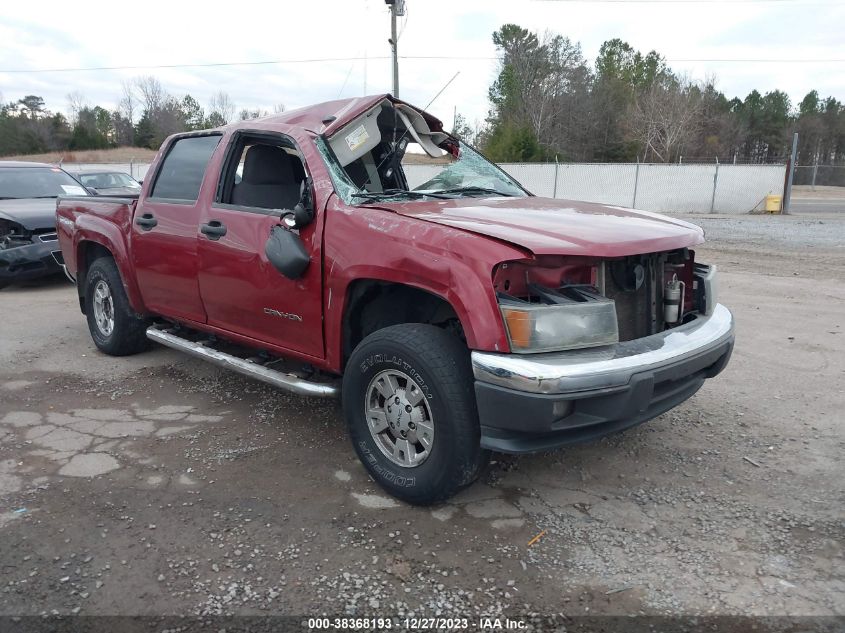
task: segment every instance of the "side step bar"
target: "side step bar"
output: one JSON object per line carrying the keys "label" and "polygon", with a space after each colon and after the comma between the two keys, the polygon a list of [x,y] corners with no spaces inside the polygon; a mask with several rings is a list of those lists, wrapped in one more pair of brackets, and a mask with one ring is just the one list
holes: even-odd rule
{"label": "side step bar", "polygon": [[338,382],[322,383],[308,381],[290,374],[277,371],[220,351],[208,347],[202,344],[182,338],[164,330],[157,326],[151,326],[146,331],[147,338],[161,344],[181,351],[219,366],[259,380],[295,394],[304,396],[332,398],[339,396],[340,390]]}

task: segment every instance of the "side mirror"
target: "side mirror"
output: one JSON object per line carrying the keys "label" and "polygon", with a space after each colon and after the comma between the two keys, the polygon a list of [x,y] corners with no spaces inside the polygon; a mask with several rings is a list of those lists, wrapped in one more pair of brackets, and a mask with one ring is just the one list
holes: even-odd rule
{"label": "side mirror", "polygon": [[98,190],[95,188],[86,186],[85,189],[89,195],[96,196],[100,195]]}
{"label": "side mirror", "polygon": [[298,235],[290,230],[276,224],[272,229],[265,246],[265,253],[269,261],[281,274],[292,280],[300,278],[310,263],[310,257]]}
{"label": "side mirror", "polygon": [[282,219],[288,227],[298,229],[308,225],[313,221],[314,215],[314,205],[311,194],[312,186],[312,182],[310,178],[306,178],[301,184],[300,189],[300,200],[294,207],[294,209],[283,214]]}

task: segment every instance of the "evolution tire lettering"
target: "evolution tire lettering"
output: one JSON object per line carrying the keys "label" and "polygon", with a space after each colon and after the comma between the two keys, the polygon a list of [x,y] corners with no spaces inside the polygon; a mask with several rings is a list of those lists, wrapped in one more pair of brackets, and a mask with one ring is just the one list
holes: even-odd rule
{"label": "evolution tire lettering", "polygon": [[361,373],[365,373],[373,366],[380,363],[385,363],[392,364],[402,369],[413,378],[423,391],[427,399],[432,400],[433,395],[425,381],[416,369],[400,357],[394,356],[387,356],[380,354],[374,354],[363,361],[360,366]]}

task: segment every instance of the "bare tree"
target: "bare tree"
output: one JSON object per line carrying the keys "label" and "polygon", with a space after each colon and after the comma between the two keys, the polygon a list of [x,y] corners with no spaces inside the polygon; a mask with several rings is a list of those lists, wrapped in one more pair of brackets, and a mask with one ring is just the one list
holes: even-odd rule
{"label": "bare tree", "polygon": [[660,162],[670,162],[677,158],[683,145],[694,138],[698,131],[702,106],[700,88],[684,77],[665,82],[657,81],[637,96],[631,111],[629,122],[631,136],[641,143],[645,151],[645,159],[650,154]]}
{"label": "bare tree", "polygon": [[258,108],[251,110],[244,108],[239,112],[238,117],[240,121],[259,119],[270,115],[268,111]]}
{"label": "bare tree", "polygon": [[123,81],[121,85],[122,95],[118,105],[118,111],[123,118],[133,125],[135,122],[136,103],[137,101],[131,82]]}
{"label": "bare tree", "polygon": [[144,108],[150,114],[157,112],[162,108],[167,98],[167,96],[160,82],[153,75],[135,78],[135,86],[140,93]]}
{"label": "bare tree", "polygon": [[286,107],[284,103],[278,103],[274,105],[273,110],[274,114],[280,114],[286,111]]}
{"label": "bare tree", "polygon": [[236,110],[236,106],[227,93],[223,91],[219,91],[212,95],[209,104],[209,120],[213,121],[215,125],[221,125],[226,124],[232,121]]}
{"label": "bare tree", "polygon": [[80,112],[89,106],[86,97],[79,91],[73,91],[67,95],[69,122],[70,126],[74,127],[79,120]]}

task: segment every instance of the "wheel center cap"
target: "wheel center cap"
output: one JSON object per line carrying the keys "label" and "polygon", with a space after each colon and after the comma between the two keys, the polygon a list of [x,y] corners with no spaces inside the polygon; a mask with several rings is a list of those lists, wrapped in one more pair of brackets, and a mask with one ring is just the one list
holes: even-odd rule
{"label": "wheel center cap", "polygon": [[404,395],[396,395],[386,400],[385,404],[386,416],[392,428],[394,428],[399,431],[409,431],[408,425],[411,419],[411,412],[412,408]]}

